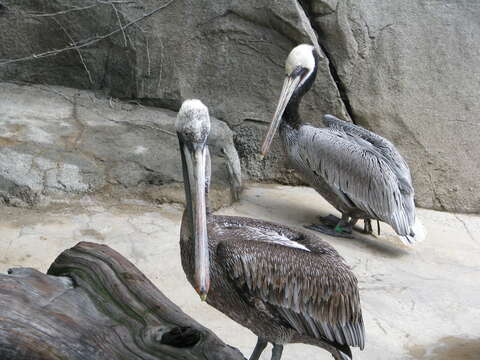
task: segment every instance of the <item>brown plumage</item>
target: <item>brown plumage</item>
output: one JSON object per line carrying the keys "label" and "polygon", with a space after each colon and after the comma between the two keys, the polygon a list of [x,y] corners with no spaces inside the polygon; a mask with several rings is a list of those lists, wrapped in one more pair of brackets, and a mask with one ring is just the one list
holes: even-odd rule
{"label": "brown plumage", "polygon": [[[336,250],[316,236],[281,225],[249,218],[224,216],[206,215],[205,219],[208,238],[208,262],[207,281],[197,274],[206,272],[199,264],[198,233],[202,234],[200,221],[202,209],[193,190],[192,182],[202,181],[208,192],[208,182],[191,175],[190,167],[194,167],[198,158],[188,156],[189,149],[196,149],[201,145],[187,144],[189,137],[183,134],[181,125],[177,127],[182,153],[187,204],[182,221],[180,240],[182,265],[189,281],[199,293],[209,304],[258,335],[259,340],[250,359],[257,360],[268,341],[275,345],[271,359],[280,360],[283,343],[306,343],[321,347],[329,351],[335,359],[346,360],[352,358],[349,346],[364,347],[364,329],[357,283],[355,276]],[[201,106],[197,103],[183,105],[176,123],[189,121],[184,115],[191,106]],[[208,127],[197,125],[199,133]],[[195,191],[203,191],[200,184]]]}

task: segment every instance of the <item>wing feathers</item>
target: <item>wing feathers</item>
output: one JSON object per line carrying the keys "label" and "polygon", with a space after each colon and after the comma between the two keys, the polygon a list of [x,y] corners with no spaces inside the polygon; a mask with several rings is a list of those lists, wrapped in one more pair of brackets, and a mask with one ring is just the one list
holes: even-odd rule
{"label": "wing feathers", "polygon": [[272,306],[290,326],[300,333],[317,338],[321,337],[340,344],[364,347],[364,330],[356,278],[340,257],[327,254],[312,253],[275,244],[253,241],[229,240],[219,243],[217,250],[217,254],[228,275],[243,292]]}
{"label": "wing feathers", "polygon": [[410,234],[414,219],[413,189],[409,181],[410,175],[407,167],[407,175],[400,173],[388,158],[387,154],[382,152],[370,142],[361,137],[354,132],[348,133],[341,131],[339,126],[333,126],[328,129],[321,129],[306,125],[301,128],[299,138],[298,152],[302,162],[306,163],[306,158],[314,166],[309,169],[315,174],[322,177],[344,202],[348,207],[352,204],[372,216],[388,223],[401,235],[405,236]]}

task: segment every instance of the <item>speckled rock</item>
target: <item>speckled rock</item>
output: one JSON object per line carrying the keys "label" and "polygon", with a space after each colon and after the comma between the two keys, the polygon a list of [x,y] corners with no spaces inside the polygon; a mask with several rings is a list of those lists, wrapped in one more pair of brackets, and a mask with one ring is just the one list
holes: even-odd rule
{"label": "speckled rock", "polygon": [[[15,205],[33,205],[52,197],[99,192],[111,193],[117,190],[121,193],[136,192],[146,196],[152,200],[167,201],[181,201],[183,188],[177,185],[183,181],[177,139],[174,127],[176,113],[169,110],[148,107],[100,97],[89,91],[49,86],[22,86],[3,82],[0,86],[0,174],[0,195],[3,201]],[[222,122],[212,117],[211,143],[213,182],[213,197],[217,206],[227,204],[232,200],[230,189],[236,177],[229,174],[240,174],[240,164],[233,142],[233,132]],[[159,199],[155,192],[163,194]]]}

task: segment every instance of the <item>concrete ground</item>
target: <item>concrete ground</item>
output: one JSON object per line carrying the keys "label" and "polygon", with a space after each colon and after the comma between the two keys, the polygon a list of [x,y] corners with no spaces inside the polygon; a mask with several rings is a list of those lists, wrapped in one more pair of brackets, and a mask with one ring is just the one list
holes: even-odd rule
{"label": "concrete ground", "polygon": [[[388,235],[385,240],[324,238],[338,250],[352,267],[359,280],[367,339],[365,351],[354,350],[354,359],[383,360],[411,359],[420,360],[471,360],[480,358],[480,216],[453,214],[418,209],[418,217],[426,230],[426,239],[412,248],[407,248]],[[142,270],[166,295],[186,312],[218,334],[226,342],[237,347],[248,357],[256,341],[253,334],[200,301],[185,279],[181,266],[178,239],[182,207],[175,204],[158,206],[132,201],[114,205],[86,198],[73,205],[52,205],[48,209],[32,210],[13,208],[0,208],[0,272],[16,266],[33,267],[44,271],[61,251],[83,240],[104,243],[117,250]],[[314,222],[317,216],[326,214],[334,210],[318,195],[309,188],[268,185],[250,185],[243,194],[240,202],[218,212],[225,214],[256,217],[299,227]],[[331,359],[330,355],[321,349],[304,345],[287,345],[282,359]],[[270,359],[269,347],[261,359]]]}

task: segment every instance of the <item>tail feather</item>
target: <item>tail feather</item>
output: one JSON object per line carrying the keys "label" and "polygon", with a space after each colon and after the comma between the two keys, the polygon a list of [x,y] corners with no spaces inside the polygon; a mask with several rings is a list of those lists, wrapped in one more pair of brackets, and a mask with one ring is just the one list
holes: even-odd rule
{"label": "tail feather", "polygon": [[338,350],[338,356],[333,356],[335,360],[352,360],[353,358],[352,353],[350,349],[351,348],[347,348],[349,353]]}
{"label": "tail feather", "polygon": [[416,243],[417,242],[422,241],[425,239],[426,235],[426,230],[422,223],[419,221],[418,217],[417,217],[410,231],[410,234],[406,236],[402,236],[401,238],[404,243],[408,245],[412,245]]}
{"label": "tail feather", "polygon": [[301,343],[308,344],[320,347],[330,352],[335,360],[352,360],[353,358],[351,350],[349,346],[344,344],[340,344],[336,342],[332,342],[325,338],[313,338],[309,336],[301,336],[295,339],[294,343]]}
{"label": "tail feather", "polygon": [[401,241],[405,244],[407,245],[411,245],[415,244],[416,240],[415,239],[415,235],[412,235],[412,233],[409,235],[400,237]]}
{"label": "tail feather", "polygon": [[335,359],[338,360],[352,360],[353,358],[351,350],[349,346],[336,343],[332,343],[332,344],[336,349],[336,354],[332,354]]}
{"label": "tail feather", "polygon": [[352,360],[353,358],[354,357],[347,355],[349,354],[342,353],[344,352],[339,351],[340,359],[338,360]]}

